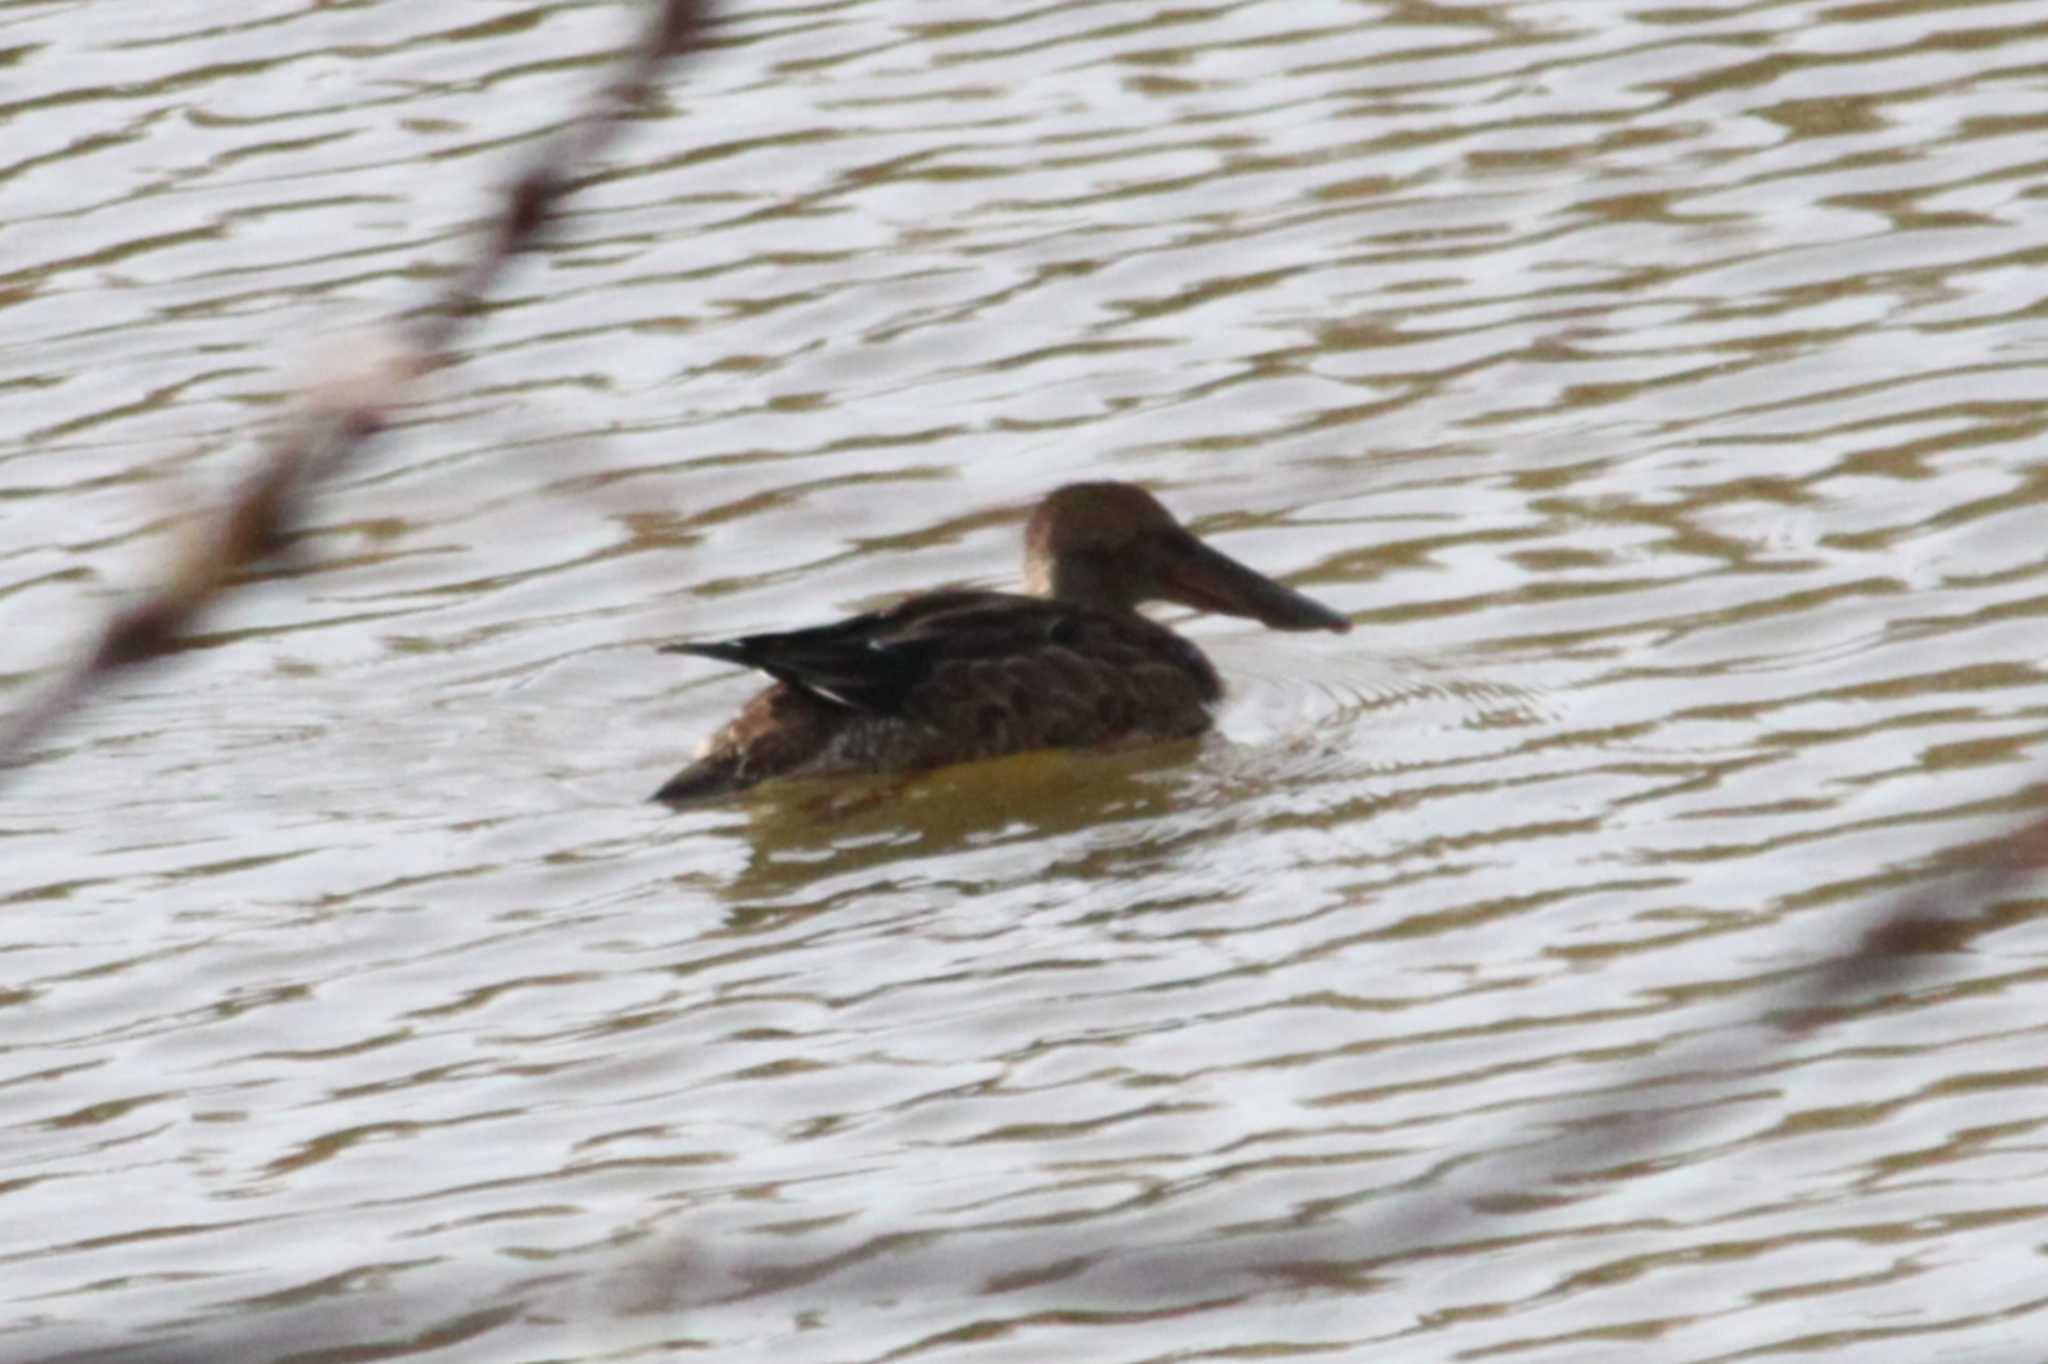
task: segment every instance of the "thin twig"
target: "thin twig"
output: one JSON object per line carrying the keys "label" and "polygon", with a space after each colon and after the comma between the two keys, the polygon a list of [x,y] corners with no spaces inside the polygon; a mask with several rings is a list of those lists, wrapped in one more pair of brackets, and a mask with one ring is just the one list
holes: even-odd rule
{"label": "thin twig", "polygon": [[[1579,1096],[1553,1105],[1551,1123],[1563,1133],[1490,1188],[1484,1178],[1398,1201],[1387,1215],[1364,1226],[1359,1240],[1388,1248],[1353,1262],[1360,1271],[1380,1269],[1420,1254],[1454,1254],[1491,1235],[1477,1209],[1485,1193],[1523,1194],[1582,1184],[1626,1163],[1655,1157],[1681,1132],[1697,1133],[1713,1120],[1698,1104],[1653,1105],[1643,1096],[1676,1079],[1751,1073],[1774,1062],[1757,1049],[1753,1027],[1722,1028],[1693,1044],[1661,1051],[1617,1075],[1602,1091],[1614,1098]],[[2037,891],[2038,874],[2048,863],[2048,817],[1985,841],[1952,850],[1939,860],[1961,876],[1944,876],[1934,889],[1885,897],[1844,924],[1844,937],[1854,944],[1843,955],[1778,979],[1767,987],[1768,1006],[1744,1021],[1775,1029],[1786,1041],[1868,1015],[1875,996],[1905,992],[1944,958],[1965,950],[1974,936],[2003,926],[1997,902]]]}
{"label": "thin twig", "polygon": [[575,186],[570,174],[602,153],[628,116],[644,105],[664,62],[697,48],[703,28],[704,0],[661,0],[622,72],[546,142],[527,168],[508,184],[503,208],[474,261],[400,333],[397,354],[306,397],[300,411],[270,443],[256,467],[224,507],[189,517],[161,581],[148,595],[115,613],[94,643],[38,698],[0,723],[0,769],[18,764],[38,741],[114,675],[171,654],[198,616],[227,590],[238,573],[277,555],[311,485],[359,452],[422,373],[437,366],[512,258],[530,249],[561,201]]}

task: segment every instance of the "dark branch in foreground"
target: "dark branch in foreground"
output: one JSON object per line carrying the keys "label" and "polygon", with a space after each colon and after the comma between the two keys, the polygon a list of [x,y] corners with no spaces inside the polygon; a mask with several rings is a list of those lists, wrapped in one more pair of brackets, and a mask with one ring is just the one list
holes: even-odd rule
{"label": "dark branch in foreground", "polygon": [[507,185],[504,206],[475,259],[399,333],[396,352],[307,396],[226,506],[189,517],[159,584],[144,598],[115,613],[94,644],[40,698],[0,723],[0,767],[15,765],[37,741],[114,675],[172,653],[202,611],[229,588],[236,574],[277,555],[311,485],[357,453],[384,423],[384,414],[406,399],[417,377],[444,362],[448,348],[512,258],[529,249],[573,184],[572,172],[600,155],[632,112],[643,105],[664,62],[698,47],[703,27],[703,0],[659,0],[650,23],[622,70],[586,107],[546,141],[530,165]]}

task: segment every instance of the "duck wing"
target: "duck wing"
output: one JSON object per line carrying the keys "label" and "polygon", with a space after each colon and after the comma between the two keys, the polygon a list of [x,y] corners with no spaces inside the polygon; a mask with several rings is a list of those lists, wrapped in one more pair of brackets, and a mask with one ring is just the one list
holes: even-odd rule
{"label": "duck wing", "polygon": [[747,636],[717,643],[667,645],[664,650],[718,659],[762,671],[793,688],[854,711],[929,721],[964,697],[1027,693],[1128,691],[1146,676],[1165,669],[1200,702],[1213,701],[1221,689],[1207,660],[1187,641],[1142,616],[1106,613],[1046,599],[1004,593],[960,591],[920,595],[888,609],[809,629]]}

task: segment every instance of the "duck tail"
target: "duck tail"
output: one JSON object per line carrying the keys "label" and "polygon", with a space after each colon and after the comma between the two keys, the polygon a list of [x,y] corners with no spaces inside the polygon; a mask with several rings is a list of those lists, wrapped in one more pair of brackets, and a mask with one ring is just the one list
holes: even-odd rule
{"label": "duck tail", "polygon": [[649,799],[675,807],[733,794],[754,784],[758,779],[745,779],[741,773],[742,763],[738,754],[722,753],[708,756],[690,764],[661,786]]}
{"label": "duck tail", "polygon": [[702,657],[733,663],[748,667],[757,667],[745,640],[734,640],[699,643],[674,643],[657,646],[657,652]]}

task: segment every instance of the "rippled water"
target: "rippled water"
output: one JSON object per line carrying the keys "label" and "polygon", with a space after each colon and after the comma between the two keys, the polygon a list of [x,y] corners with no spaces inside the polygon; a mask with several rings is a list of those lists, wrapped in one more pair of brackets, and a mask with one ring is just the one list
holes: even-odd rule
{"label": "rippled water", "polygon": [[[2032,1358],[2045,1324],[2039,902],[2004,900],[1961,948],[1851,995],[1821,1027],[1784,1027],[1785,990],[1853,945],[1873,906],[1912,887],[1969,917],[1962,853],[2034,812],[2045,735],[2048,8],[2039,3],[1052,5],[735,5],[469,337],[473,348],[317,504],[293,560],[233,597],[179,660],[119,683],[0,784],[0,1357],[276,1358],[319,1347],[437,1358],[1459,1359]],[[379,3],[0,6],[0,388],[14,417],[0,446],[0,701],[19,705],[158,557],[171,515],[230,482],[291,393],[464,257],[493,186],[601,74],[638,13],[622,4]],[[1011,584],[1029,503],[1075,476],[1141,479],[1219,545],[1347,610],[1362,628],[1337,639],[1175,614],[1235,685],[1212,742],[1114,758],[1036,755],[932,776],[898,802],[823,821],[793,796],[673,815],[642,800],[756,684],[652,644],[816,621],[934,583]]]}

